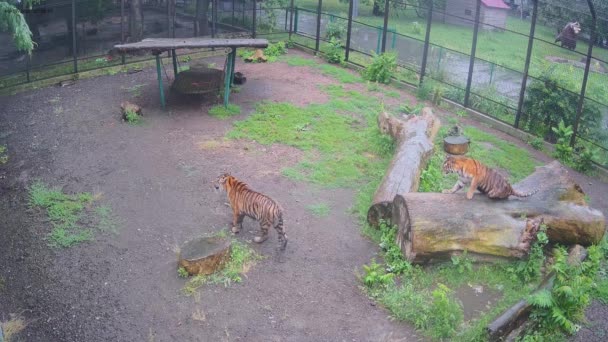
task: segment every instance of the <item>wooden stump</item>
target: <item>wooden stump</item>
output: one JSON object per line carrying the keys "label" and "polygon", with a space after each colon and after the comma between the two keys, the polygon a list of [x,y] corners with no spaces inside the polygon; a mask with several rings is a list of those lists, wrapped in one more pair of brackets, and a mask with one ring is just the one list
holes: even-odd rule
{"label": "wooden stump", "polygon": [[255,62],[253,61],[260,62],[265,62],[267,61],[267,57],[264,55],[264,51],[261,49],[256,49],[253,55],[245,59],[246,62]]}
{"label": "wooden stump", "polygon": [[181,248],[179,258],[179,265],[185,269],[191,275],[209,275],[222,268],[228,260],[230,256],[231,242],[229,239],[214,237],[204,237],[189,241]]}
{"label": "wooden stump", "polygon": [[385,112],[380,114],[378,118],[378,124],[381,132],[390,135],[395,139],[397,147],[395,153],[381,184],[374,195],[372,205],[368,211],[367,218],[369,225],[376,227],[381,220],[391,221],[392,215],[392,203],[396,194],[404,194],[418,189],[421,174],[433,152],[433,140],[439,129],[441,123],[433,114],[431,108],[425,107],[419,116],[411,115],[400,118],[391,115]]}
{"label": "wooden stump", "polygon": [[137,114],[138,116],[142,116],[142,111],[141,107],[128,101],[123,101],[120,106],[123,120],[127,121],[127,112],[131,112]]}
{"label": "wooden stump", "polygon": [[545,166],[539,168],[531,175],[513,187],[529,190],[536,188],[540,191],[527,199],[512,198],[505,200],[493,200],[479,194],[471,200],[466,199],[463,191],[452,194],[430,193],[415,193],[397,194],[393,202],[393,216],[392,223],[398,226],[397,243],[408,261],[420,263],[448,258],[452,255],[467,250],[472,256],[487,257],[521,258],[527,255],[530,247],[530,236],[534,237],[534,231],[542,221],[547,227],[547,235],[550,242],[568,245],[579,244],[586,246],[601,241],[605,231],[605,218],[601,211],[587,207],[582,189],[568,176],[568,172],[559,162],[555,161]]}

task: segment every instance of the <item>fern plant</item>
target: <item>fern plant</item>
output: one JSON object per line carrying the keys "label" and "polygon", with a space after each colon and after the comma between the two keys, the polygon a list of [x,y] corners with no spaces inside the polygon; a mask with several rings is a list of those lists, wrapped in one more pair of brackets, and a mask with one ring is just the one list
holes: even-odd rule
{"label": "fern plant", "polygon": [[343,54],[342,45],[340,40],[333,37],[332,37],[330,41],[326,50],[325,57],[328,62],[334,64],[340,64],[342,63],[344,58]]}
{"label": "fern plant", "polygon": [[540,326],[549,331],[557,329],[561,329],[570,334],[575,333],[580,327],[579,323],[584,320],[584,311],[590,301],[590,296],[594,285],[593,281],[599,268],[602,255],[601,250],[596,246],[591,246],[588,250],[588,259],[581,263],[572,265],[568,263],[568,253],[562,246],[555,249],[555,262],[552,268],[556,275],[554,285],[551,290],[542,290],[530,296],[528,300],[534,307],[533,317],[537,320]]}
{"label": "fern plant", "polygon": [[402,274],[412,269],[412,265],[405,259],[400,248],[396,243],[397,228],[395,226],[391,225],[384,221],[381,221],[379,226],[381,234],[380,245],[381,248],[384,252],[384,260],[386,263],[388,273]]}
{"label": "fern plant", "polygon": [[374,297],[378,295],[382,289],[384,289],[393,281],[394,275],[393,273],[386,273],[383,267],[374,260],[373,259],[369,266],[367,265],[363,265],[364,273],[363,278],[363,282],[371,296]]}

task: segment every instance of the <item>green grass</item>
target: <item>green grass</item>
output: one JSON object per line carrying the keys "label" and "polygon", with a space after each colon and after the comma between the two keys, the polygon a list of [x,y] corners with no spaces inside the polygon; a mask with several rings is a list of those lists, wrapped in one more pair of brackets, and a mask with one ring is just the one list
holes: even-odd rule
{"label": "green grass", "polygon": [[224,286],[228,286],[233,283],[238,283],[242,281],[242,275],[246,273],[256,262],[262,259],[262,257],[246,244],[238,241],[239,240],[232,240],[230,255],[230,259],[223,268],[219,271],[210,275],[200,275],[194,276],[188,280],[183,289],[184,294],[188,295],[192,295],[201,287],[206,284],[223,284]]}
{"label": "green grass", "polygon": [[337,80],[341,83],[350,84],[362,82],[362,78],[360,76],[353,73],[344,68],[337,66],[318,62],[313,59],[305,58],[297,56],[291,56],[287,55],[282,58],[283,61],[287,62],[288,65],[293,66],[303,66],[312,67],[320,70],[322,74],[333,78]]}
{"label": "green grass", "polygon": [[8,161],[8,156],[7,149],[6,145],[0,145],[0,165],[6,164]]}
{"label": "green grass", "polygon": [[224,119],[228,118],[232,116],[238,115],[241,113],[241,109],[238,105],[232,104],[228,104],[227,108],[223,104],[221,105],[217,105],[212,107],[209,111],[209,115],[213,116],[217,118]]}
{"label": "green grass", "polygon": [[138,125],[142,123],[142,119],[140,115],[139,115],[134,111],[130,109],[125,110],[125,114],[124,118],[127,123],[131,125]]}
{"label": "green grass", "polygon": [[245,120],[236,122],[232,131],[227,134],[231,138],[255,140],[262,144],[280,143],[296,147],[304,151],[304,157],[295,167],[284,169],[283,174],[298,180],[305,180],[328,187],[357,187],[367,182],[371,175],[381,174],[386,166],[392,150],[392,140],[380,134],[376,124],[376,117],[381,109],[380,103],[375,99],[369,99],[355,92],[347,91],[340,86],[331,86],[326,88],[331,98],[328,103],[297,107],[288,103],[276,103],[264,102],[257,105],[254,113]]}
{"label": "green grass", "polygon": [[307,208],[314,216],[319,217],[325,217],[329,215],[331,211],[331,210],[330,206],[326,203],[317,203],[319,204],[314,204],[307,206]]}
{"label": "green grass", "polygon": [[80,193],[71,195],[65,194],[58,188],[50,188],[39,180],[29,186],[29,203],[32,208],[41,208],[45,209],[49,219],[53,228],[48,235],[49,245],[53,247],[59,247],[64,248],[73,246],[83,242],[92,241],[94,238],[94,229],[117,232],[117,228],[111,213],[111,208],[108,206],[98,206],[93,211],[94,201],[94,197],[89,193]]}

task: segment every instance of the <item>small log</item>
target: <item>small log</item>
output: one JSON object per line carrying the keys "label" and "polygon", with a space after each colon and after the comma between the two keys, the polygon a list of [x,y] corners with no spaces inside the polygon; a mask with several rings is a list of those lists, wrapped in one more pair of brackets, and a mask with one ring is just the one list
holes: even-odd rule
{"label": "small log", "polygon": [[522,258],[527,255],[536,227],[542,222],[547,226],[547,236],[551,242],[567,245],[580,244],[584,246],[599,242],[603,237],[605,229],[605,218],[601,211],[586,206],[583,190],[569,176],[567,171],[559,162],[555,161],[545,166],[537,168],[535,172],[513,187],[530,190],[537,188],[539,193],[524,199],[492,200],[478,193],[472,200],[466,199],[463,191],[452,194],[430,193],[415,193],[397,194],[393,202],[393,217],[392,222],[398,226],[397,242],[407,260],[416,263],[422,263],[446,258],[466,250],[473,255],[508,258]]}
{"label": "small log", "polygon": [[221,269],[229,259],[230,253],[231,243],[229,239],[214,237],[204,237],[188,241],[181,249],[179,255],[179,266],[183,267],[191,275],[209,275]]}
{"label": "small log", "polygon": [[392,202],[396,194],[403,194],[418,190],[421,172],[426,166],[433,152],[433,140],[439,129],[441,123],[433,114],[431,108],[425,107],[419,116],[411,115],[398,118],[384,112],[378,116],[378,125],[382,133],[388,134],[394,138],[397,146],[392,160],[384,177],[373,198],[372,204],[367,215],[367,220],[371,226],[377,226],[380,220],[390,221],[392,217]]}
{"label": "small log", "polygon": [[252,61],[261,62],[265,62],[267,61],[267,57],[264,55],[264,51],[261,49],[256,49],[253,55],[245,59],[246,62],[254,62]]}
{"label": "small log", "polygon": [[142,116],[142,111],[141,107],[132,103],[128,101],[123,101],[120,106],[123,120],[127,121],[126,115],[128,111],[130,111],[137,114],[137,115]]}
{"label": "small log", "polygon": [[[503,340],[510,335],[512,331],[523,325],[523,324],[527,319],[532,309],[532,305],[528,303],[524,298],[504,312],[487,326],[486,330],[489,336],[489,340],[494,341],[499,341]],[[582,262],[587,256],[587,252],[585,248],[579,245],[574,245],[569,252],[568,263],[572,265]],[[551,271],[548,275],[547,274],[535,292],[537,293],[543,290],[550,290],[553,286],[555,278],[555,272]]]}

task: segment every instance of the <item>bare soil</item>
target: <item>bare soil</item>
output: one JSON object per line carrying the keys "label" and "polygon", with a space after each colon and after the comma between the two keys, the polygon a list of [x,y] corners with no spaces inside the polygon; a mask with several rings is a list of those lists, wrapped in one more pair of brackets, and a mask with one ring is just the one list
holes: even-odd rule
{"label": "bare soil", "polygon": [[[160,109],[155,70],[82,80],[67,88],[52,87],[0,98],[0,143],[8,145],[9,163],[0,167],[0,276],[4,284],[0,291],[0,320],[8,319],[10,313],[22,313],[29,324],[19,337],[25,341],[423,341],[408,324],[391,321],[386,310],[376,306],[360,291],[356,271],[378,253],[378,248],[362,235],[350,210],[355,194],[353,189],[324,189],[283,177],[280,170],[297,162],[302,152],[283,145],[263,146],[254,142],[223,139],[233,121],[245,118],[259,100],[287,101],[300,105],[327,101],[316,85],[336,82],[308,68],[293,68],[281,63],[243,65],[239,59],[236,70],[244,73],[248,80],[239,93],[232,94],[231,102],[242,106],[242,114],[224,121],[208,116],[209,101],[170,94],[166,112]],[[184,241],[228,227],[232,216],[224,193],[215,192],[210,183],[223,171],[231,171],[255,188],[276,198],[286,210],[285,221],[289,242],[283,263],[274,258],[277,241],[275,231],[264,244],[252,246],[266,258],[250,269],[242,283],[224,286],[207,286],[192,298],[180,293],[185,281],[177,276],[176,250]],[[51,249],[44,240],[51,227],[40,211],[28,209],[27,185],[38,178],[69,193],[84,191],[103,194],[101,201],[111,205],[120,224],[119,235],[98,235],[95,241],[65,250]],[[608,184],[574,173],[595,207],[608,213]],[[143,107],[144,123],[138,127],[121,123],[119,104],[127,99]],[[318,219],[305,207],[322,202],[330,204],[331,215]],[[250,242],[259,226],[247,218],[238,239]],[[589,312],[606,324],[605,306],[594,305]],[[496,132],[500,137],[521,145],[517,140]],[[534,151],[536,157],[545,162],[551,159]],[[493,299],[482,296],[483,305]],[[589,335],[599,331],[592,326]]]}

